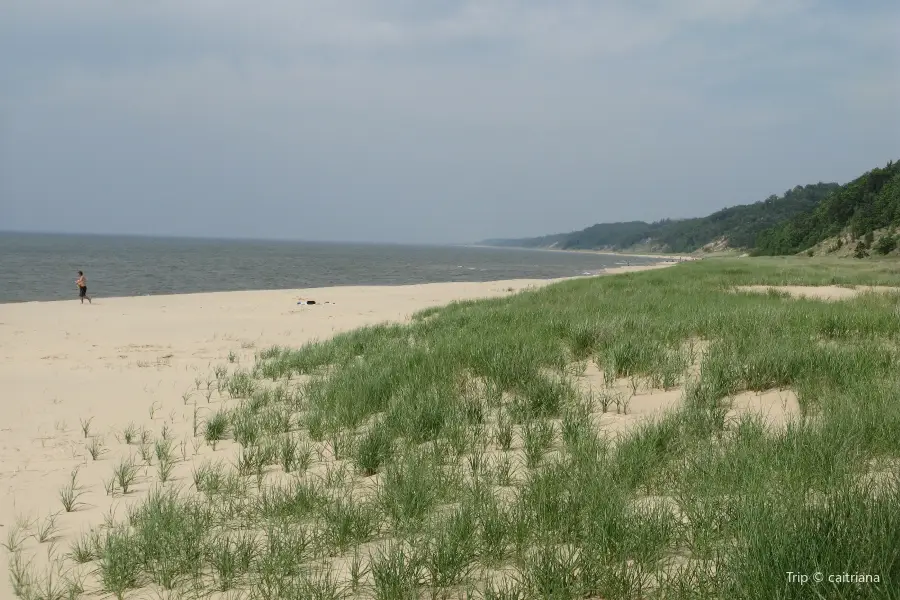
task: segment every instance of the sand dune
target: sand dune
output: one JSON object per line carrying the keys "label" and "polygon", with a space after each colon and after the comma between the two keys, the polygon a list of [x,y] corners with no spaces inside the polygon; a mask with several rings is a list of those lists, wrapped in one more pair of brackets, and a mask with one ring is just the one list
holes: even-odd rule
{"label": "sand dune", "polygon": [[[458,300],[505,296],[532,287],[540,287],[559,280],[516,280],[481,283],[445,283],[390,287],[344,287],[297,290],[208,293],[166,296],[96,299],[92,305],[81,305],[78,300],[0,305],[0,381],[4,382],[0,409],[0,541],[19,529],[24,553],[47,565],[46,549],[64,553],[69,542],[114,509],[121,518],[127,505],[143,497],[140,492],[114,498],[106,494],[102,484],[121,460],[138,453],[138,442],[125,443],[125,428],[146,429],[156,440],[164,429],[170,434],[177,453],[186,457],[173,477],[189,482],[191,463],[208,458],[215,450],[191,445],[195,408],[201,420],[223,400],[218,395],[204,396],[216,365],[251,366],[255,351],[274,345],[297,346],[369,324],[404,321],[419,310]],[[58,494],[76,468],[83,493],[78,511],[64,513]],[[56,531],[41,544],[37,531],[54,513]],[[95,461],[87,448],[96,439],[104,451]],[[664,266],[610,268],[610,274]],[[12,597],[12,591],[4,577],[0,598]],[[8,552],[0,547],[0,564],[7,565]],[[316,305],[297,305],[300,298],[315,299]],[[89,422],[87,437],[81,428]]]}
{"label": "sand dune", "polygon": [[[156,439],[164,427],[172,433],[174,444],[189,457],[211,453],[209,448],[188,448],[196,404],[201,419],[220,402],[216,395],[208,405],[204,385],[218,364],[251,366],[255,351],[275,344],[295,346],[363,326],[388,321],[403,321],[419,310],[463,299],[506,296],[526,288],[544,286],[553,280],[520,280],[483,283],[446,283],[390,287],[344,287],[301,290],[210,293],[167,296],[97,299],[90,306],[74,300],[0,305],[0,380],[4,384],[0,405],[0,542],[19,529],[23,551],[43,565],[55,539],[60,553],[65,552],[67,544],[90,525],[97,525],[117,503],[120,517],[125,505],[143,496],[139,492],[114,501],[101,486],[121,459],[137,453],[137,443],[127,444],[123,438],[125,427],[146,428]],[[84,487],[79,510],[65,514],[58,495],[74,468],[79,468],[78,480]],[[35,533],[56,512],[55,531],[50,540],[40,543]],[[95,437],[104,450],[98,461],[92,459],[86,447]],[[0,586],[0,598],[13,598],[6,576]],[[189,460],[176,478],[190,479]],[[0,546],[0,564],[7,565],[8,552]],[[298,305],[299,298],[315,299],[316,305]],[[88,437],[81,427],[90,420]]]}

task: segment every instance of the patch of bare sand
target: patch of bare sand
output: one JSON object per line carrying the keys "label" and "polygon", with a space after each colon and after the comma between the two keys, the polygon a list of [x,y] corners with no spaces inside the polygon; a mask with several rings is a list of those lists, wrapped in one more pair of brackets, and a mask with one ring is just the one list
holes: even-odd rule
{"label": "patch of bare sand", "polygon": [[774,286],[755,285],[751,286],[739,286],[735,290],[756,293],[767,293],[771,291],[783,293],[795,298],[804,298],[831,301],[851,299],[866,293],[900,293],[900,288],[887,286],[847,286],[849,287],[831,285],[827,286]]}
{"label": "patch of bare sand", "polygon": [[[685,375],[680,379],[677,385],[667,389],[655,388],[646,378],[619,378],[607,385],[603,373],[593,361],[588,361],[585,370],[575,378],[576,384],[581,392],[592,398],[594,411],[592,419],[598,429],[617,435],[625,434],[645,419],[659,417],[682,406],[684,397]],[[726,417],[737,418],[745,414],[755,413],[772,429],[782,428],[791,420],[800,415],[800,407],[794,390],[784,390],[750,391],[739,393],[728,401],[729,410]],[[699,364],[703,350],[686,371],[687,378],[697,377],[700,371]],[[705,348],[707,342],[696,342]]]}
{"label": "patch of bare sand", "polygon": [[801,413],[796,393],[791,390],[770,390],[762,392],[744,392],[737,395],[732,399],[730,409],[727,415],[729,419],[752,413],[760,416],[771,429],[783,428],[793,419],[799,417]]}
{"label": "patch of bare sand", "polygon": [[650,417],[657,417],[668,411],[677,409],[681,404],[683,394],[680,387],[667,390],[654,389],[644,381],[626,378],[618,378],[608,384],[603,373],[593,361],[588,361],[584,372],[574,379],[579,391],[592,399],[592,422],[597,429],[615,436],[626,433],[641,421]]}
{"label": "patch of bare sand", "polygon": [[857,485],[864,489],[880,494],[891,494],[900,481],[900,459],[892,457],[879,457],[881,458],[872,459],[867,462],[857,480]]}
{"label": "patch of bare sand", "polygon": [[607,268],[599,272],[599,274],[607,275],[622,274],[652,270],[669,267],[677,263],[668,262],[666,263],[660,263],[648,265],[632,266],[620,266]]}

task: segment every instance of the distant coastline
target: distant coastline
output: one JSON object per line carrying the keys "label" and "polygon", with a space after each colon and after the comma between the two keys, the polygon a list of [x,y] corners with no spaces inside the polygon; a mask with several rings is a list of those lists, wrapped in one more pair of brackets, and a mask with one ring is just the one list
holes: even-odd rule
{"label": "distant coastline", "polygon": [[495,246],[483,244],[468,244],[463,247],[475,248],[527,250],[553,252],[587,254],[594,254],[647,259],[654,259],[663,261],[680,260],[685,261],[694,260],[698,260],[702,257],[686,254],[664,254],[636,253],[617,251],[585,249],[564,249],[544,247]]}

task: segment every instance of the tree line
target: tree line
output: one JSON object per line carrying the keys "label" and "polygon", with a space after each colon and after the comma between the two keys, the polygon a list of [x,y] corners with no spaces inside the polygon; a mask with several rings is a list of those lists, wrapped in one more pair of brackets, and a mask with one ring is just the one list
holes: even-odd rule
{"label": "tree line", "polygon": [[487,240],[485,244],[497,246],[552,247],[561,249],[642,250],[682,253],[694,252],[707,245],[722,240],[729,248],[741,249],[760,255],[783,255],[801,252],[831,238],[847,233],[855,242],[858,256],[871,252],[886,253],[892,251],[900,240],[889,234],[874,240],[876,231],[900,227],[900,162],[891,161],[885,167],[873,169],[847,184],[825,183],[797,186],[780,196],[773,195],[759,202],[726,208],[704,217],[684,219],[665,219],[651,223],[640,221],[597,224],[579,231],[525,239]]}

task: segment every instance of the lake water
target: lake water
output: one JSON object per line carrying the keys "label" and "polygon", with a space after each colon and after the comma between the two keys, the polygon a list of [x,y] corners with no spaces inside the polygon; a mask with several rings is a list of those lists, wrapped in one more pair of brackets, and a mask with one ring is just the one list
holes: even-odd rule
{"label": "lake water", "polygon": [[657,260],[610,255],[496,248],[387,245],[277,241],[259,241],[0,233],[0,303],[77,298],[76,270],[83,270],[88,279],[88,289],[91,296],[108,297],[242,290],[307,288],[350,285],[387,285],[463,281],[487,281],[524,278],[543,279],[579,275],[624,263],[651,264]]}

